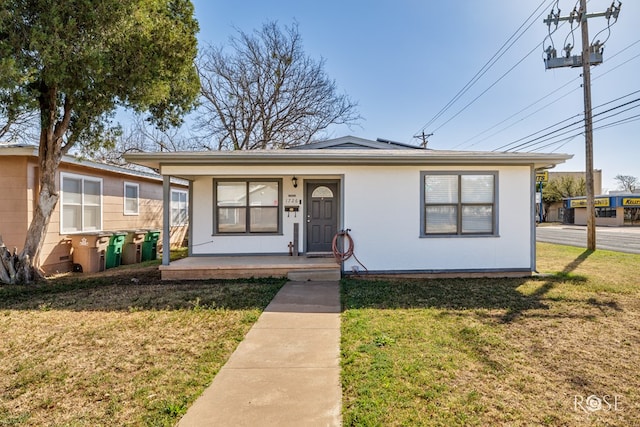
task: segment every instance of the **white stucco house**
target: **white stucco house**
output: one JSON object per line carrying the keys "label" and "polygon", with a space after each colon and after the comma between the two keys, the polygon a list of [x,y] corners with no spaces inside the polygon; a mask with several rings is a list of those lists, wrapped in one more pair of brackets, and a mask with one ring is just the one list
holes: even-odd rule
{"label": "white stucco house", "polygon": [[[293,245],[300,258],[332,254],[332,239],[339,230],[350,229],[356,256],[339,263],[339,268],[344,275],[364,270],[358,261],[372,274],[531,274],[536,268],[535,241],[535,170],[551,168],[573,156],[562,154],[444,151],[427,149],[381,140],[374,141],[348,136],[284,150],[137,153],[126,155],[128,161],[157,169],[164,176],[166,188],[172,176],[190,181],[189,258],[199,260],[200,270],[205,263],[228,257],[288,256]],[[165,227],[169,227],[170,203],[167,189],[164,219]],[[163,257],[163,276],[171,277],[168,253]],[[184,277],[215,277],[202,271],[197,274],[181,273]]]}

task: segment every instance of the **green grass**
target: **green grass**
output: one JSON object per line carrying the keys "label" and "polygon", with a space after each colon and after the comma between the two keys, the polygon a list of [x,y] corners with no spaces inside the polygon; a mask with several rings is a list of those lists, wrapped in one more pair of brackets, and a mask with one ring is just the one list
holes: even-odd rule
{"label": "green grass", "polygon": [[[589,252],[583,249],[549,244],[538,244],[539,270],[551,275],[539,278],[517,279],[450,279],[385,281],[343,280],[342,351],[343,419],[345,426],[423,425],[427,426],[546,425],[640,425],[640,265],[640,256],[603,251]],[[576,406],[576,399],[590,395],[620,397],[618,411],[608,410],[586,412]]]}
{"label": "green grass", "polygon": [[0,426],[61,426],[137,425],[172,426],[207,386],[283,283],[284,279],[229,281],[160,281],[156,260],[145,265],[126,266],[88,277],[84,274],[62,277],[32,286],[0,286]]}
{"label": "green grass", "polygon": [[[640,256],[546,244],[538,244],[538,269],[549,276],[524,279],[454,279],[385,281],[343,280],[342,345],[343,422],[345,426],[558,425],[568,426],[599,425],[623,426],[640,425]],[[285,280],[161,282],[154,261],[142,266],[117,268],[94,276],[69,275],[30,287],[0,286],[0,426],[174,425],[219,370]],[[585,399],[589,395],[619,397],[618,411],[576,411],[576,395]]]}

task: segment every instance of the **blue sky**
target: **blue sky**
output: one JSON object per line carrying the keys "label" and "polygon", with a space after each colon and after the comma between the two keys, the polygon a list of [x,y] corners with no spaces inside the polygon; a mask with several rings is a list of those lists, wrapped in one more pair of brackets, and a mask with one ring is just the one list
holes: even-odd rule
{"label": "blue sky", "polygon": [[[336,126],[329,129],[327,137],[351,135],[369,139],[384,138],[404,142],[419,143],[413,136],[423,130],[434,135],[429,138],[429,147],[434,149],[493,150],[508,144],[513,147],[580,119],[583,111],[581,68],[544,69],[542,42],[547,35],[547,26],[540,19],[528,19],[541,4],[534,16],[547,15],[554,1],[530,0],[517,2],[460,0],[437,1],[415,0],[270,1],[266,0],[193,0],[200,25],[200,44],[225,45],[237,28],[249,32],[272,20],[288,26],[297,21],[305,51],[310,57],[326,60],[325,70],[341,90],[356,101],[363,120],[356,127]],[[604,64],[592,67],[592,101],[594,115],[627,102],[631,104],[594,117],[594,129],[627,118],[631,122],[594,130],[594,167],[603,170],[603,191],[616,189],[614,176],[618,174],[640,176],[640,121],[632,118],[640,113],[640,91],[638,68],[640,61],[640,4],[627,0],[604,48]],[[565,136],[538,142],[537,146],[522,146],[522,152],[534,149],[574,154],[575,158],[555,170],[584,170],[584,137],[574,125]],[[504,55],[456,102],[427,128],[423,127],[440,112],[526,21],[523,29],[532,24]],[[589,22],[590,38],[605,29],[597,38],[602,41],[607,37],[605,18],[591,18]],[[560,54],[570,30],[567,23],[553,34],[553,42]],[[612,2],[604,0],[589,0],[588,13],[604,11]],[[562,16],[568,15],[577,0],[558,0]],[[580,45],[580,31],[579,27],[574,32],[577,55]],[[525,138],[559,122],[563,122],[547,131]]]}

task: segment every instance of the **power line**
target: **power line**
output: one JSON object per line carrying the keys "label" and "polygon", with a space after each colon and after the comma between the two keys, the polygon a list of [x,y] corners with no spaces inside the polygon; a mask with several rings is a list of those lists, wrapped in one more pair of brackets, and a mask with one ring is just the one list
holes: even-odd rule
{"label": "power line", "polygon": [[624,62],[601,74],[593,78],[593,80],[596,80],[605,75],[615,70],[637,58],[640,57],[640,54],[638,54],[636,55]]}
{"label": "power line", "polygon": [[578,133],[563,139],[546,145],[529,151],[530,152],[534,152],[539,150],[540,149],[549,147],[560,143],[563,142],[562,144],[557,147],[551,152],[554,152],[564,146],[570,142],[578,136],[582,135],[581,131],[580,133]]}
{"label": "power line", "polygon": [[508,70],[504,73],[495,81],[488,87],[451,117],[435,129],[433,130],[433,134],[434,133],[453,120],[470,106],[491,89],[519,65],[530,55],[539,47],[537,45],[523,57],[514,65]]}
{"label": "power line", "polygon": [[[559,136],[565,135],[575,130],[574,128],[561,133],[558,133],[574,126],[583,124],[583,120],[579,120],[571,123],[560,128],[513,147],[505,151],[521,151],[517,150],[535,146]],[[626,106],[639,102],[640,98],[637,98],[633,100],[619,105],[593,115],[594,118]],[[593,122],[599,122],[639,107],[640,105],[637,105],[615,113],[609,116],[603,117]],[[532,136],[558,125],[559,124],[571,119],[569,118],[528,136]],[[639,91],[633,92],[638,94]],[[520,139],[520,140],[528,138],[527,137]],[[607,104],[602,104],[602,106]]]}
{"label": "power line", "polygon": [[[540,14],[531,22],[527,28],[518,35],[518,33],[536,13],[547,1],[543,0],[533,12],[529,16],[486,63],[481,68],[463,88],[459,90],[457,94],[433,117],[416,133],[420,133],[433,123],[439,118],[473,86],[513,45],[533,24],[544,12]],[[557,0],[553,0],[547,4],[555,2]]]}
{"label": "power line", "polygon": [[[478,137],[479,137],[492,130],[504,123],[517,116],[545,99],[550,95],[568,85],[578,79],[579,77],[576,78],[555,89],[555,90],[542,97],[513,114],[483,131],[460,143],[453,147],[454,149],[462,146]],[[469,146],[473,146],[490,138],[513,126],[517,123],[540,111],[553,103],[557,102],[561,97],[554,102],[546,104],[541,108],[517,121],[482,139]],[[572,89],[573,91],[577,89]]]}
{"label": "power line", "polygon": [[[491,151],[498,151],[518,143],[545,131],[553,128],[581,115],[583,113],[579,113],[569,117],[523,137],[509,143],[501,146]],[[511,151],[526,145],[531,142],[567,128],[578,123],[582,123],[582,121],[576,121],[564,127],[524,143],[505,151]],[[620,97],[594,107],[594,109],[598,109],[615,102],[633,95],[640,93],[640,90],[636,90]],[[638,99],[630,101],[608,110],[599,113],[594,116],[597,116],[638,101]]]}
{"label": "power line", "polygon": [[594,130],[605,129],[612,127],[615,127],[621,125],[627,124],[638,121],[640,120],[640,114],[638,115],[631,116],[621,120],[603,125]]}
{"label": "power line", "polygon": [[[635,122],[640,120],[640,114],[628,117],[610,123],[604,124],[593,129],[595,131],[605,129]],[[535,152],[543,149],[557,144],[561,142],[566,141],[565,143],[553,150],[553,152],[565,145],[573,139],[578,136],[583,135],[583,132],[579,132],[571,136],[563,139],[559,141],[557,141],[541,146],[527,152]]]}
{"label": "power line", "polygon": [[[548,93],[542,97],[513,114],[492,126],[460,143],[454,146],[454,149],[464,146],[469,142],[483,135],[522,113],[555,93],[559,90],[581,78],[576,77]],[[538,109],[505,127],[469,145],[471,147],[492,137],[495,136],[552,105],[571,93],[579,89],[579,87],[576,87],[563,94],[558,96],[555,100],[548,103]],[[640,53],[622,63],[593,78],[594,81],[613,71],[640,57]],[[629,45],[611,56],[609,59],[610,60],[619,55],[640,42],[640,38]]]}

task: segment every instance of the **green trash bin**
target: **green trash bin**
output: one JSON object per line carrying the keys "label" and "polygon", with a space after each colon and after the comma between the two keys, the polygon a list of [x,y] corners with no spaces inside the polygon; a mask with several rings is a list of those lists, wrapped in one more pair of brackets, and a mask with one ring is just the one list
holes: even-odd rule
{"label": "green trash bin", "polygon": [[142,243],[142,261],[146,261],[153,260],[157,259],[157,246],[160,234],[160,230],[149,230],[145,236],[144,240]]}
{"label": "green trash bin", "polygon": [[108,247],[107,246],[105,265],[105,269],[121,266],[122,250],[127,232],[114,232],[110,239]]}

